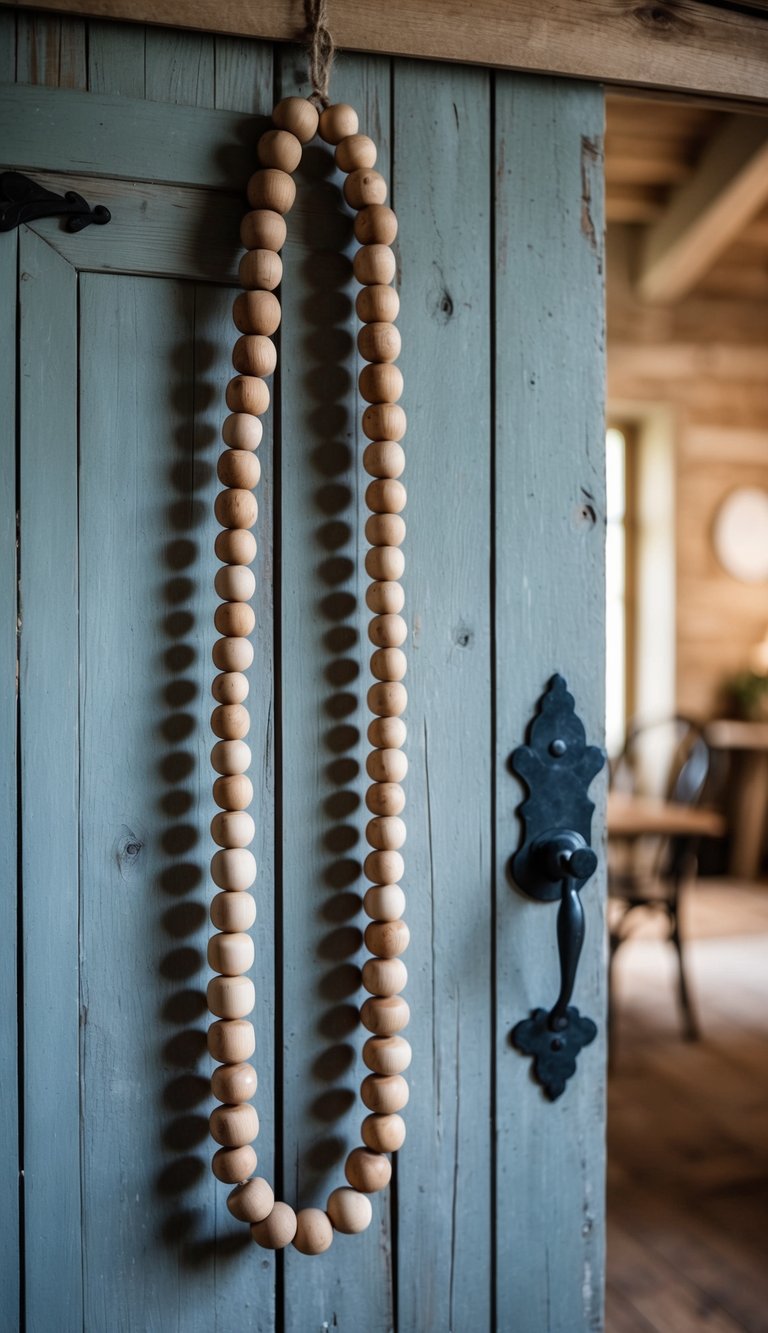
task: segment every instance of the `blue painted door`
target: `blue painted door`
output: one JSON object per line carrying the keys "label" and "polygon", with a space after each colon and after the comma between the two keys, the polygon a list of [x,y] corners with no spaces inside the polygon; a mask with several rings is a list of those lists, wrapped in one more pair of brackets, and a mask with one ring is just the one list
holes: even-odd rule
{"label": "blue painted door", "polygon": [[[231,348],[241,190],[254,162],[254,144],[274,99],[301,86],[301,53],[223,39],[3,13],[0,98],[2,163],[110,206],[112,223],[71,236],[52,218],[0,237],[0,392],[6,429],[0,454],[4,679],[2,764],[3,880],[2,916],[0,974],[4,1083],[0,1159],[5,1225],[0,1265],[6,1326],[37,1333],[237,1330],[570,1333],[601,1328],[603,1048],[595,1044],[561,1102],[547,1106],[508,1039],[513,1022],[555,993],[554,922],[512,890],[506,873],[520,793],[506,766],[545,681],[558,668],[571,682],[593,739],[602,734],[602,482],[601,93],[584,85],[403,61],[340,59],[333,94],[355,104],[378,145],[400,220],[399,272],[409,424],[406,599],[409,634],[408,912],[412,1063],[407,1142],[365,1237],[340,1237],[320,1260],[257,1251],[225,1210],[226,1189],[210,1176],[205,1002],[210,800],[209,743],[215,466]],[[361,938],[366,654],[363,509],[350,227],[325,149],[307,153],[286,249],[279,379],[263,445],[251,710],[259,877],[256,941],[259,1167],[293,1203],[323,1202],[359,1129],[360,1034],[356,1024]],[[589,924],[576,1001],[601,1020],[604,977],[600,885],[585,891]]]}

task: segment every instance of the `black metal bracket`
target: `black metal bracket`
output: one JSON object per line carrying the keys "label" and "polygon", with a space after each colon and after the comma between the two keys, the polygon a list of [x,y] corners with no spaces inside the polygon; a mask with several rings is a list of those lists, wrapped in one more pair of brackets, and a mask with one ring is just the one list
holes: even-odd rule
{"label": "black metal bracket", "polygon": [[0,231],[10,231],[22,224],[31,222],[43,217],[64,215],[67,219],[66,227],[69,232],[77,232],[91,224],[103,225],[111,221],[111,213],[103,205],[90,206],[83,197],[74,191],[68,191],[62,196],[45,188],[30,178],[18,172],[9,171],[0,173]]}
{"label": "black metal bracket", "polygon": [[559,996],[551,1009],[538,1008],[513,1028],[512,1041],[519,1050],[534,1057],[534,1073],[550,1100],[558,1098],[575,1071],[578,1052],[596,1037],[596,1024],[570,1004],[585,932],[580,890],[597,869],[597,857],[590,845],[593,804],[587,792],[592,780],[605,764],[604,750],[586,744],[585,728],[575,712],[575,702],[560,674],[554,676],[539,703],[539,711],[529,727],[528,744],[518,747],[511,756],[511,770],[526,784],[529,794],[518,810],[524,825],[522,843],[510,863],[511,876],[519,889],[537,902],[559,902],[557,933],[561,980]]}

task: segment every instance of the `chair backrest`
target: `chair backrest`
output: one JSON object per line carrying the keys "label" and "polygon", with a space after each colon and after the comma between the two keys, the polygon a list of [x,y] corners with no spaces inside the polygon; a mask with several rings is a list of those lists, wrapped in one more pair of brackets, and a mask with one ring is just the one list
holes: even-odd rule
{"label": "chair backrest", "polygon": [[685,805],[696,805],[701,801],[711,771],[711,751],[699,726],[688,718],[677,716],[650,723],[630,723],[624,747],[614,762],[610,782],[615,789],[645,795],[653,795]]}

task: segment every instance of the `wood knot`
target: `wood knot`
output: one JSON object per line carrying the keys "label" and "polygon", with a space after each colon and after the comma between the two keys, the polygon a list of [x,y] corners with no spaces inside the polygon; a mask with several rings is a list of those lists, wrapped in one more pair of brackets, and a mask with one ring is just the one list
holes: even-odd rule
{"label": "wood knot", "polygon": [[644,29],[661,38],[693,31],[694,25],[684,18],[679,8],[671,3],[636,5],[631,11],[631,15]]}
{"label": "wood knot", "polygon": [[123,880],[127,879],[139,860],[144,846],[143,840],[127,826],[123,826],[121,835],[118,839],[116,847],[116,858],[119,872]]}

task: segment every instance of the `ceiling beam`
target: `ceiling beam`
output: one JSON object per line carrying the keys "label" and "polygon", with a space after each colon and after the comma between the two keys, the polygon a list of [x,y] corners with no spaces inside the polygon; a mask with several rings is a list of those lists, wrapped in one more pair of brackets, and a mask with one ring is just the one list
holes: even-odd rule
{"label": "ceiling beam", "polygon": [[728,246],[757,214],[768,199],[768,118],[735,116],[728,119],[709,143],[693,175],[674,192],[663,216],[647,230],[642,244],[636,290],[642,299],[656,303],[672,303],[687,295]]}

